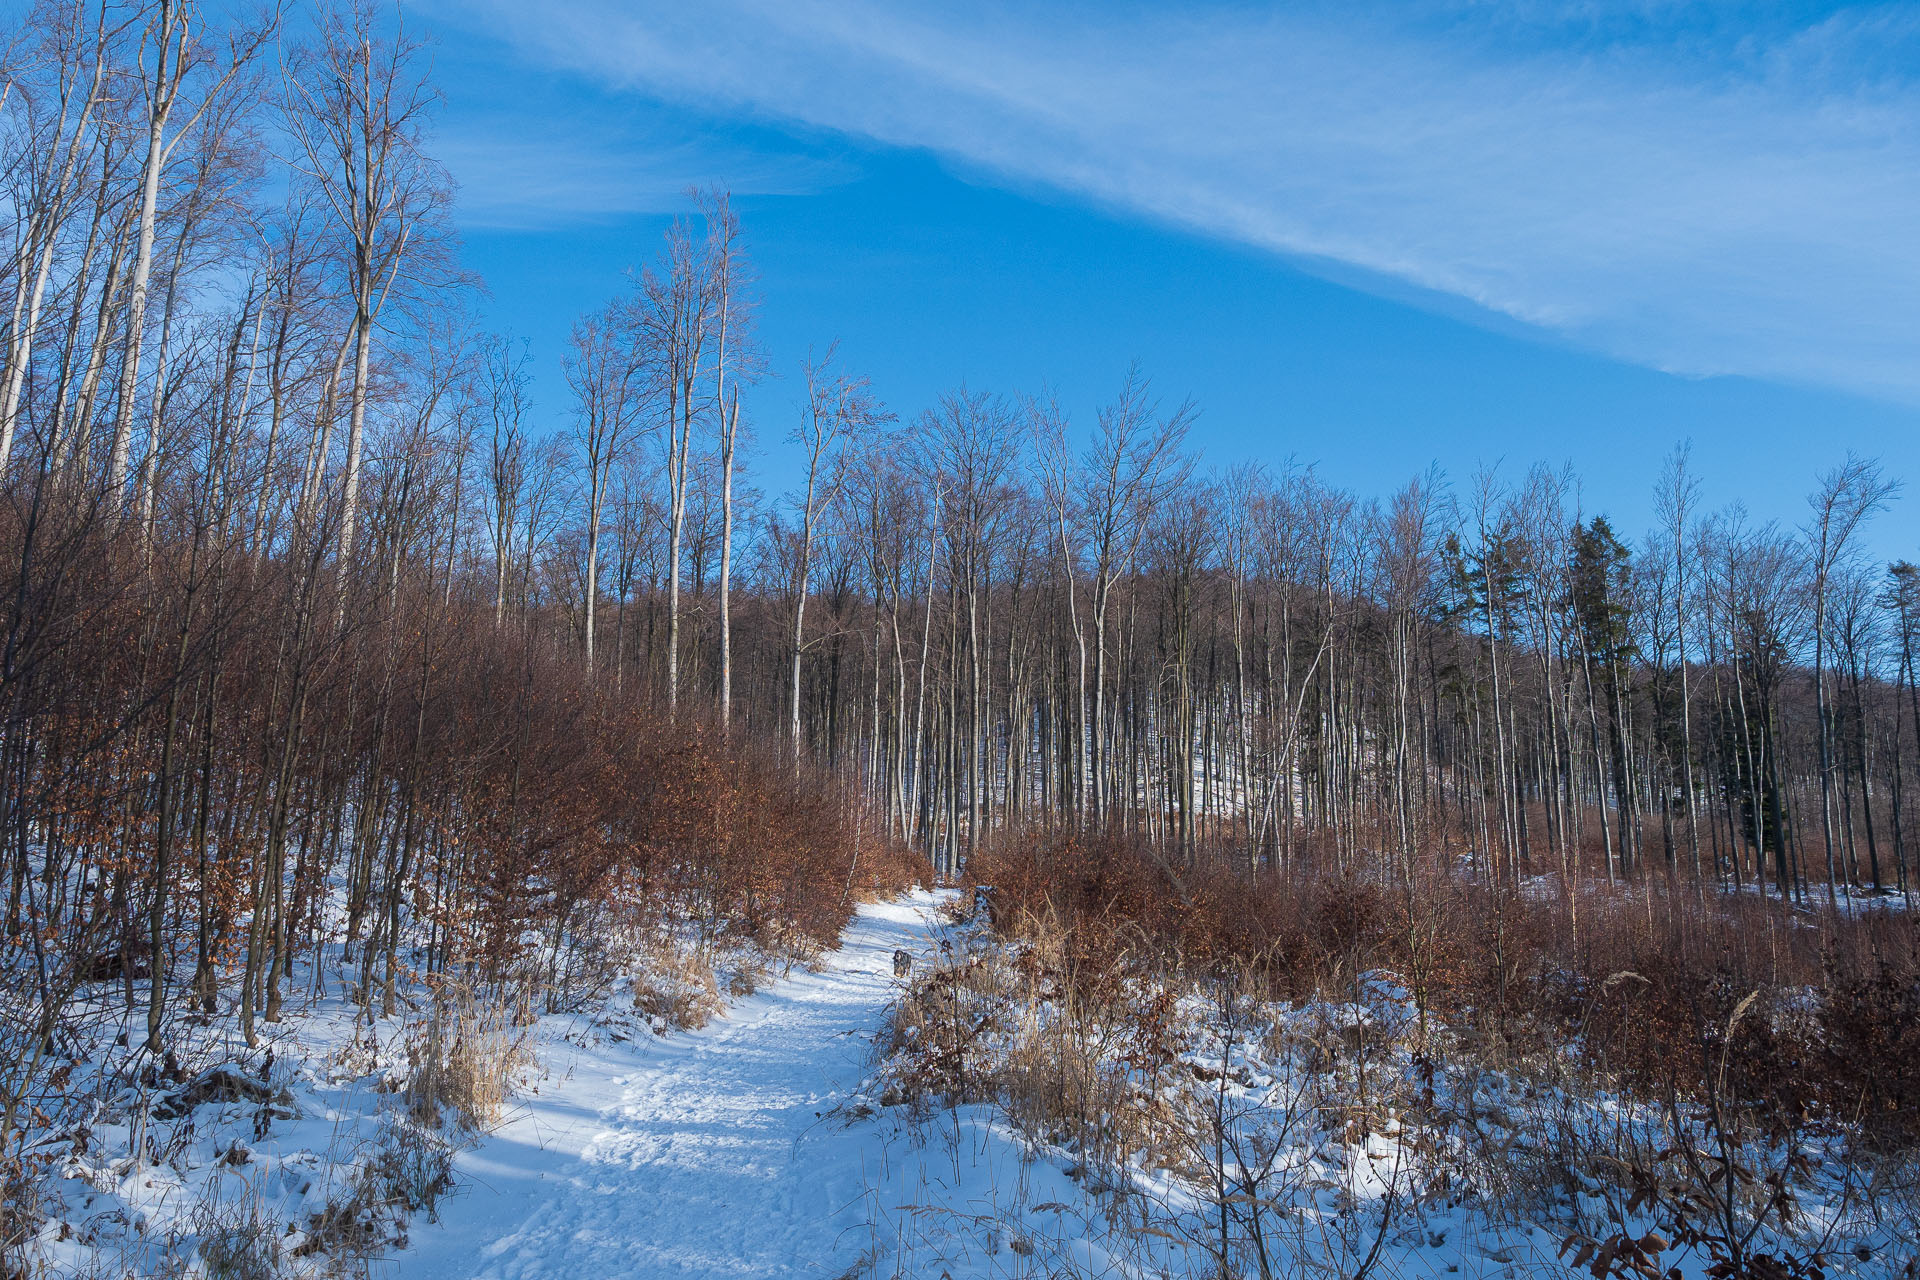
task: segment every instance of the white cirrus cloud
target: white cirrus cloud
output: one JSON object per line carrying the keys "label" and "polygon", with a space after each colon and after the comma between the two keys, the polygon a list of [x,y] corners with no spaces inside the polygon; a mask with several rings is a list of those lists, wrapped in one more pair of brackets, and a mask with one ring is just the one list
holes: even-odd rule
{"label": "white cirrus cloud", "polygon": [[458,217],[465,227],[494,230],[545,230],[612,220],[631,215],[682,211],[687,190],[723,179],[736,194],[805,194],[847,179],[846,168],[825,160],[684,139],[661,140],[619,131],[547,127],[539,119],[490,122],[483,128],[468,120],[434,138],[433,153],[459,183]]}
{"label": "white cirrus cloud", "polygon": [[529,7],[493,0],[471,11],[519,49],[598,84],[762,121],[801,125],[934,152],[958,162],[1246,244],[1458,298],[1622,358],[1685,374],[1737,374],[1820,385],[1920,403],[1920,7],[1855,6],[1800,20],[1684,0],[1613,4],[1420,0],[1404,6],[1204,7],[1165,14],[1133,3],[1086,8],[849,0],[579,0]]}

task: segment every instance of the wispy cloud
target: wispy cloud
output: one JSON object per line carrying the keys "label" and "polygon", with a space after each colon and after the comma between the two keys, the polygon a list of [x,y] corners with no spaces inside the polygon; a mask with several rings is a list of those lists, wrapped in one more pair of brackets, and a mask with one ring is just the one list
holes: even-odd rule
{"label": "wispy cloud", "polygon": [[459,220],[470,228],[500,230],[544,230],[683,209],[686,189],[722,180],[737,194],[805,194],[848,178],[846,168],[829,160],[738,147],[722,140],[658,139],[601,127],[577,130],[545,127],[536,119],[494,121],[482,128],[467,120],[434,140],[434,153],[459,182]]}
{"label": "wispy cloud", "polygon": [[1920,12],[1910,7],[1849,7],[1815,19],[1734,19],[1722,7],[1691,3],[1490,5],[1472,0],[1431,0],[1363,15],[1358,6],[1205,9],[1166,16],[1141,7],[901,6],[876,0],[711,0],[696,7],[662,0],[574,0],[561,6],[497,3],[486,19],[521,48],[601,84],[769,121],[797,123],[908,147],[1238,241],[1453,296],[1634,361],[1689,374],[1735,373],[1825,385],[1920,402]]}

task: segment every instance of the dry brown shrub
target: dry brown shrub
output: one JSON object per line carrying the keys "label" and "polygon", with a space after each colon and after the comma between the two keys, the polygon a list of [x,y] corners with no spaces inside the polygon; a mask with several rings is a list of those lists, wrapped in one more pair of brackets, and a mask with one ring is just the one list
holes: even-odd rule
{"label": "dry brown shrub", "polygon": [[[1393,972],[1416,996],[1422,1052],[1430,1013],[1447,1025],[1451,1052],[1554,1077],[1569,1072],[1650,1100],[1701,1092],[1709,1069],[1724,1070],[1727,1091],[1771,1133],[1784,1134],[1812,1120],[1854,1127],[1881,1146],[1920,1143],[1920,925],[1900,915],[1809,915],[1751,896],[1694,893],[1689,885],[1662,882],[1612,886],[1539,877],[1523,888],[1460,874],[1442,850],[1413,861],[1349,859],[1335,871],[1299,861],[1291,870],[1248,874],[1244,857],[1202,854],[1185,863],[1135,832],[1009,832],[973,863],[974,877],[993,886],[997,927],[1021,940],[1060,930],[1060,981],[1079,998],[1099,1002],[1123,955],[1176,976],[1227,963],[1268,997],[1338,996],[1368,970]],[[1752,994],[1749,1017],[1729,1017]]]}
{"label": "dry brown shrub", "polygon": [[374,1199],[397,1211],[432,1213],[440,1197],[453,1185],[453,1145],[433,1130],[404,1116],[389,1116],[380,1130],[367,1164],[367,1176],[371,1179]]}
{"label": "dry brown shrub", "polygon": [[683,947],[667,939],[657,939],[644,949],[641,969],[634,978],[634,1008],[668,1027],[697,1030],[725,1008],[712,966],[694,949]]}
{"label": "dry brown shrub", "polygon": [[411,1066],[406,1093],[409,1114],[418,1124],[440,1126],[450,1112],[457,1127],[478,1132],[493,1124],[512,1094],[518,1076],[530,1065],[533,1056],[526,1032],[530,994],[525,988],[505,991],[449,981],[437,990],[428,1016],[409,1030],[408,1049]]}
{"label": "dry brown shrub", "polygon": [[30,1274],[29,1249],[44,1220],[41,1201],[41,1171],[27,1166],[17,1156],[0,1159],[0,1207],[0,1280],[22,1280]]}
{"label": "dry brown shrub", "polygon": [[1137,1152],[1166,1165],[1176,1161],[1180,1128],[1159,1087],[1174,1061],[1174,996],[1169,987],[1130,981],[1144,972],[1129,955],[1128,929],[1066,928],[1056,919],[1027,920],[1017,950],[1007,955],[960,950],[916,971],[879,1048],[891,1071],[883,1103],[909,1105],[923,1113],[938,1106],[993,1100],[1020,1130],[1036,1140],[1071,1148],[1095,1166],[1116,1167]]}

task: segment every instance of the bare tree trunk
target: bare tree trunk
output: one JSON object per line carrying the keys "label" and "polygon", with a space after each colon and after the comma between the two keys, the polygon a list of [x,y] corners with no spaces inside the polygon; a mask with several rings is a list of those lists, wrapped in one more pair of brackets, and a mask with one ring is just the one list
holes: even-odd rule
{"label": "bare tree trunk", "polygon": [[160,177],[170,149],[164,142],[164,133],[186,71],[189,12],[178,0],[160,0],[154,24],[156,61],[151,81],[141,76],[147,100],[147,145],[143,163],[137,239],[109,467],[109,489],[115,503],[125,503],[130,456],[133,408],[139,369],[150,278]]}
{"label": "bare tree trunk", "polygon": [[720,456],[722,511],[721,557],[718,610],[720,637],[720,717],[723,728],[731,723],[733,677],[731,603],[732,559],[734,512],[733,485],[736,446],[739,422],[739,393],[736,385],[727,410],[727,424],[722,436]]}

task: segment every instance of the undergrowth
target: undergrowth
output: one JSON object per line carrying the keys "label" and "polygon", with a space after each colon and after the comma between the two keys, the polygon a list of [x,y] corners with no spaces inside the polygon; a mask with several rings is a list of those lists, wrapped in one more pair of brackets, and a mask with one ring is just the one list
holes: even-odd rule
{"label": "undergrowth", "polygon": [[1124,836],[1007,840],[973,864],[984,911],[909,985],[883,1043],[881,1098],[933,1120],[945,1109],[988,1104],[1030,1142],[1133,1192],[1108,1201],[1114,1230],[1181,1241],[1221,1274],[1306,1274],[1305,1255],[1342,1258],[1335,1274],[1361,1276],[1394,1252],[1430,1247],[1436,1224],[1462,1217],[1518,1239],[1552,1239],[1533,1264],[1597,1277],[1817,1280],[1827,1274],[1905,1275],[1920,1236],[1913,1192],[1920,1076],[1913,925],[1899,916],[1818,922],[1764,903],[1533,885],[1496,887],[1434,867],[1354,866],[1342,875],[1249,878],[1236,867],[1173,864]]}

